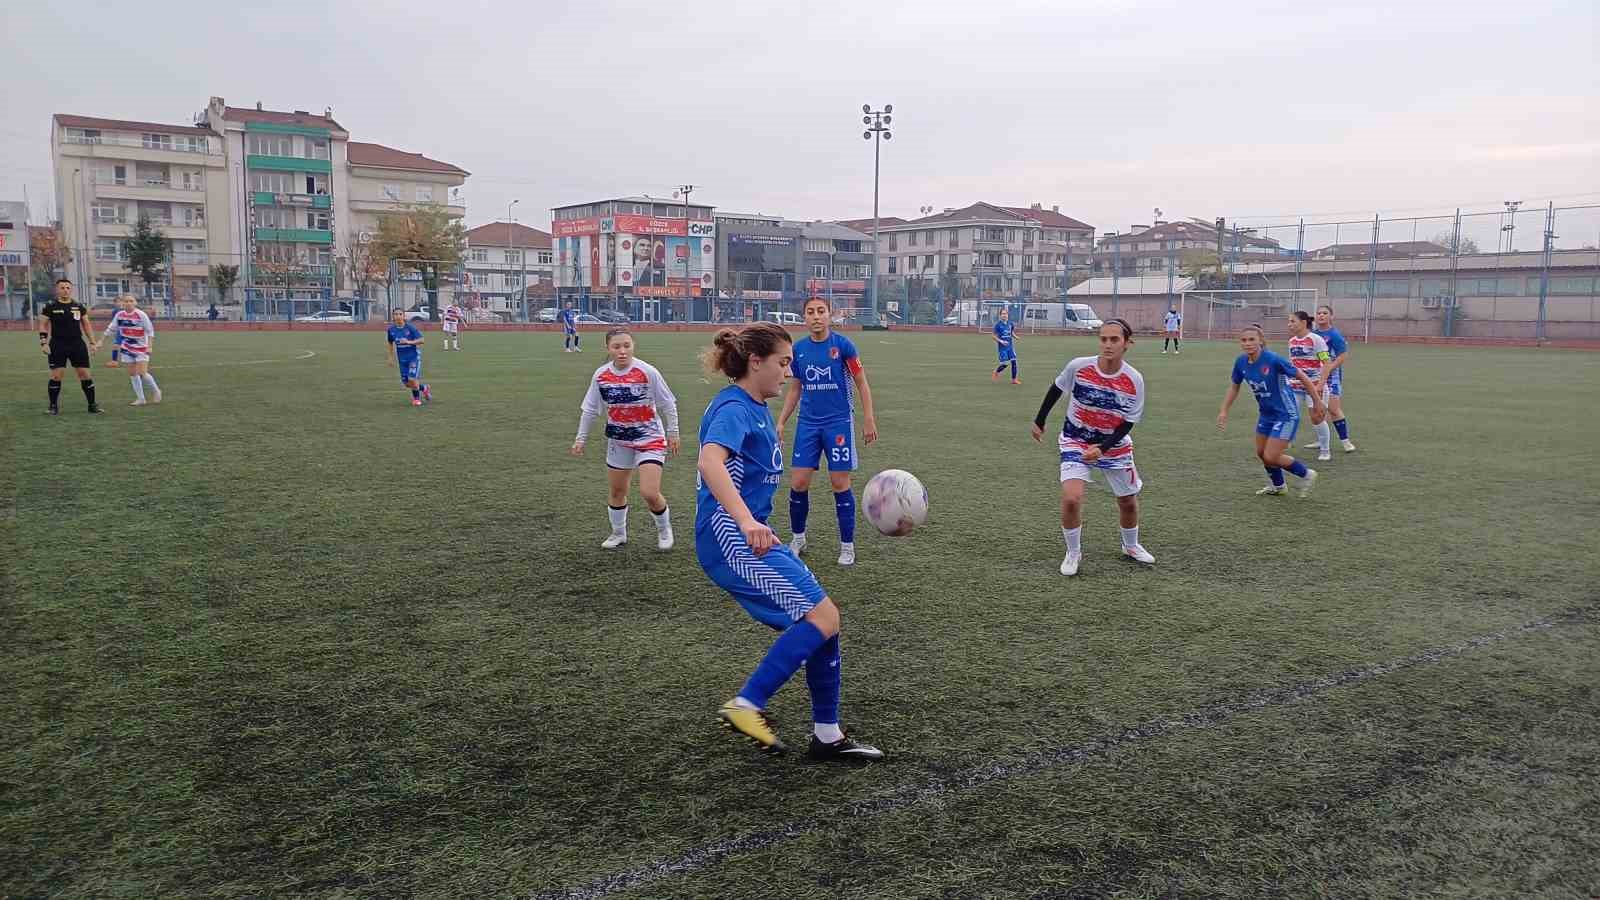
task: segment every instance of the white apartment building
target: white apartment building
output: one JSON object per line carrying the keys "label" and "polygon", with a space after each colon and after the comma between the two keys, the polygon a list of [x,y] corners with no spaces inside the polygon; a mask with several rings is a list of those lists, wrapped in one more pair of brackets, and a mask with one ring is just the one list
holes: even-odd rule
{"label": "white apartment building", "polygon": [[469,282],[468,295],[476,294],[483,308],[494,312],[515,313],[519,311],[525,288],[528,297],[541,300],[547,296],[554,303],[555,268],[551,235],[538,229],[511,222],[492,222],[467,230],[468,244],[466,270]]}
{"label": "white apartment building", "polygon": [[459,219],[466,215],[459,191],[470,173],[454,165],[375,143],[349,141],[347,147],[349,174],[348,201],[351,225],[348,233],[339,235],[339,241],[350,239],[352,234],[376,233],[379,218],[385,215],[404,211],[407,207],[434,204],[444,205],[449,215]]}

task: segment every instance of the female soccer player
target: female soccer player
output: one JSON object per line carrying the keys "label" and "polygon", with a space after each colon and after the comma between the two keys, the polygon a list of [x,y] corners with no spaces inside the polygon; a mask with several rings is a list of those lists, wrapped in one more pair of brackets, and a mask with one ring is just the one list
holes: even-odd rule
{"label": "female soccer player", "polygon": [[822,457],[826,456],[841,540],[838,564],[844,566],[855,564],[854,534],[856,506],[851,484],[851,473],[859,464],[854,443],[854,397],[859,394],[864,416],[863,441],[873,443],[878,437],[871,391],[855,345],[847,337],[831,331],[829,300],[815,296],[807,300],[803,312],[810,336],[794,345],[791,379],[777,423],[780,436],[798,406],[799,416],[790,463],[793,468],[789,505],[793,535],[789,548],[798,556],[805,550],[810,484]]}
{"label": "female soccer player", "polygon": [[996,382],[1009,363],[1011,374],[1011,384],[1021,385],[1018,375],[1018,363],[1014,344],[1015,326],[1010,322],[1008,307],[1002,306],[992,330],[997,346],[999,364],[992,374],[991,380]]}
{"label": "female soccer player", "polygon": [[463,327],[465,312],[463,308],[452,302],[441,311],[444,351],[452,350],[460,351],[460,332]]}
{"label": "female soccer player", "polygon": [[1239,339],[1242,352],[1233,365],[1230,384],[1217,418],[1217,429],[1225,431],[1229,410],[1239,393],[1241,383],[1248,383],[1258,403],[1259,411],[1255,440],[1256,452],[1269,476],[1269,484],[1256,493],[1262,495],[1276,495],[1285,493],[1283,469],[1302,479],[1301,498],[1309,496],[1318,474],[1284,452],[1298,428],[1298,408],[1287,381],[1297,378],[1312,401],[1314,411],[1322,411],[1325,407],[1316,386],[1286,359],[1264,348],[1264,336],[1260,326],[1252,324],[1242,329]]}
{"label": "female soccer player", "polygon": [[1143,376],[1123,359],[1133,343],[1131,326],[1121,318],[1105,323],[1099,331],[1100,354],[1071,359],[1048,390],[1032,426],[1033,439],[1041,442],[1049,412],[1064,393],[1071,396],[1059,441],[1062,527],[1067,553],[1059,569],[1064,576],[1077,574],[1081,560],[1082,499],[1086,483],[1092,480],[1091,468],[1102,469],[1118,504],[1122,551],[1125,557],[1146,565],[1154,564],[1154,558],[1138,541],[1138,495],[1143,486],[1134,464],[1133,447],[1129,434],[1142,415],[1146,397]]}
{"label": "female soccer player", "polygon": [[412,391],[412,406],[421,406],[424,400],[431,401],[431,392],[427,384],[420,382],[421,346],[425,340],[415,325],[407,321],[404,310],[396,309],[393,313],[393,324],[387,329],[387,340],[393,349],[389,359],[399,366],[401,382]]}
{"label": "female soccer player", "polygon": [[724,725],[754,740],[767,753],[786,749],[763,711],[772,697],[804,664],[813,707],[813,732],[808,755],[817,760],[871,762],[884,758],[880,750],[851,740],[840,727],[840,611],[806,567],[766,524],[783,467],[779,433],[765,401],[778,396],[794,358],[791,337],[777,323],[757,322],[738,330],[723,328],[701,358],[708,375],[720,374],[733,381],[713,398],[701,419],[695,540],[697,559],[712,582],[732,594],[751,617],[781,633],[736,696],[717,712]]}
{"label": "female soccer player", "polygon": [[1342,407],[1342,372],[1348,356],[1348,344],[1344,336],[1333,324],[1333,311],[1329,305],[1318,306],[1315,317],[1316,325],[1315,333],[1325,340],[1332,358],[1327,367],[1326,383],[1329,397],[1328,404],[1333,426],[1339,434],[1343,450],[1348,453],[1356,451],[1356,446],[1349,438],[1349,431]]}
{"label": "female soccer player", "polygon": [[1169,341],[1175,355],[1180,353],[1181,331],[1182,318],[1176,307],[1170,307],[1164,318],[1164,325],[1165,335],[1162,353],[1166,354]]}
{"label": "female soccer player", "polygon": [[656,522],[658,550],[670,550],[674,543],[668,504],[660,489],[665,456],[676,454],[680,446],[679,423],[675,397],[658,370],[634,356],[634,338],[626,328],[608,330],[605,339],[610,361],[595,371],[582,404],[582,413],[571,455],[582,456],[592,424],[604,411],[606,422],[610,533],[600,546],[612,550],[627,542],[628,493],[632,474],[637,469],[640,493]]}
{"label": "female soccer player", "polygon": [[576,327],[576,321],[577,313],[569,301],[559,313],[559,318],[562,325],[564,338],[564,352],[582,352],[580,342],[581,336]]}
{"label": "female soccer player", "polygon": [[120,308],[113,316],[104,332],[104,336],[113,336],[119,349],[112,352],[120,354],[127,365],[135,397],[131,405],[135,406],[146,405],[145,385],[151,390],[149,402],[158,403],[162,402],[162,393],[154,378],[149,372],[149,359],[153,349],[154,327],[147,314],[138,308],[136,298],[129,293],[118,297]]}
{"label": "female soccer player", "polygon": [[[1290,337],[1288,344],[1290,362],[1301,372],[1308,376],[1317,389],[1325,405],[1329,398],[1323,372],[1329,358],[1328,346],[1324,339],[1311,331],[1312,315],[1300,309],[1290,316],[1288,322]],[[1304,392],[1299,381],[1295,380],[1288,384],[1298,397],[1303,397],[1306,407],[1310,410],[1317,440],[1313,446],[1318,449],[1318,461],[1330,461],[1330,431],[1325,413],[1312,407],[1309,395]]]}

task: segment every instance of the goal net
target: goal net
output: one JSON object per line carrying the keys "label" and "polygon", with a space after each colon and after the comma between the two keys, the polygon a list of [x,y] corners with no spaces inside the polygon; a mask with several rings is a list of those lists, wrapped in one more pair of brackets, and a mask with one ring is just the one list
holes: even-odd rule
{"label": "goal net", "polygon": [[1281,289],[1237,289],[1189,290],[1181,293],[1180,308],[1186,334],[1195,334],[1203,329],[1206,339],[1234,336],[1239,329],[1251,324],[1260,325],[1268,337],[1287,336],[1287,317],[1300,310],[1314,314],[1319,298],[1315,288],[1285,288]]}

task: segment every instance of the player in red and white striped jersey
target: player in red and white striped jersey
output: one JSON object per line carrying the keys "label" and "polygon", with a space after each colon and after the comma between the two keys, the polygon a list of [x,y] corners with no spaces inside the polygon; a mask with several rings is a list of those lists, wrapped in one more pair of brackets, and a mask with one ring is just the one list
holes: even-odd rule
{"label": "player in red and white striped jersey", "polygon": [[115,337],[122,361],[128,369],[135,398],[131,405],[137,406],[146,405],[146,385],[150,391],[149,402],[158,403],[162,402],[162,393],[155,379],[149,372],[149,363],[155,332],[153,324],[147,314],[137,307],[136,297],[125,293],[119,299],[120,308],[112,317],[104,333],[108,337]]}
{"label": "player in red and white striped jersey", "polygon": [[465,312],[463,308],[451,302],[441,311],[444,350],[460,350],[460,332],[464,324]]}
{"label": "player in red and white striped jersey", "polygon": [[[1310,379],[1326,404],[1329,398],[1325,369],[1331,357],[1326,339],[1312,331],[1313,317],[1305,311],[1296,311],[1288,320],[1289,339],[1288,344],[1290,362],[1296,369]],[[1298,400],[1308,407],[1315,431],[1319,462],[1331,460],[1331,431],[1327,418],[1319,408],[1315,406],[1299,381],[1295,379],[1288,384]]]}

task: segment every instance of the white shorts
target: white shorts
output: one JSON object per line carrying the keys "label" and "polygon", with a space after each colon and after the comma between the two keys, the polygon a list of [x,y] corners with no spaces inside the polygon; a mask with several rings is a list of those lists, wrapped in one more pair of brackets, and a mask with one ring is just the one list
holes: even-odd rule
{"label": "white shorts", "polygon": [[607,439],[606,463],[609,468],[623,470],[637,469],[641,464],[653,463],[657,465],[664,465],[666,450],[645,450],[635,449],[615,440]]}
{"label": "white shorts", "polygon": [[150,359],[149,353],[131,351],[127,349],[118,347],[118,357],[120,362],[131,363],[148,363]]}
{"label": "white shorts", "polygon": [[[1109,469],[1098,469],[1105,475],[1107,484],[1115,496],[1122,497],[1138,494],[1142,491],[1143,484],[1134,466]],[[1078,480],[1093,483],[1092,473],[1096,468],[1074,461],[1067,461],[1060,464],[1060,480],[1064,482],[1070,480]]]}
{"label": "white shorts", "polygon": [[[1304,405],[1305,409],[1309,412],[1313,411],[1314,407],[1309,394],[1303,391],[1295,391],[1296,395]],[[1330,400],[1330,391],[1325,385],[1320,395],[1326,408]]]}
{"label": "white shorts", "polygon": [[458,323],[446,322],[442,324],[442,331],[447,334],[456,333],[458,330]]}

